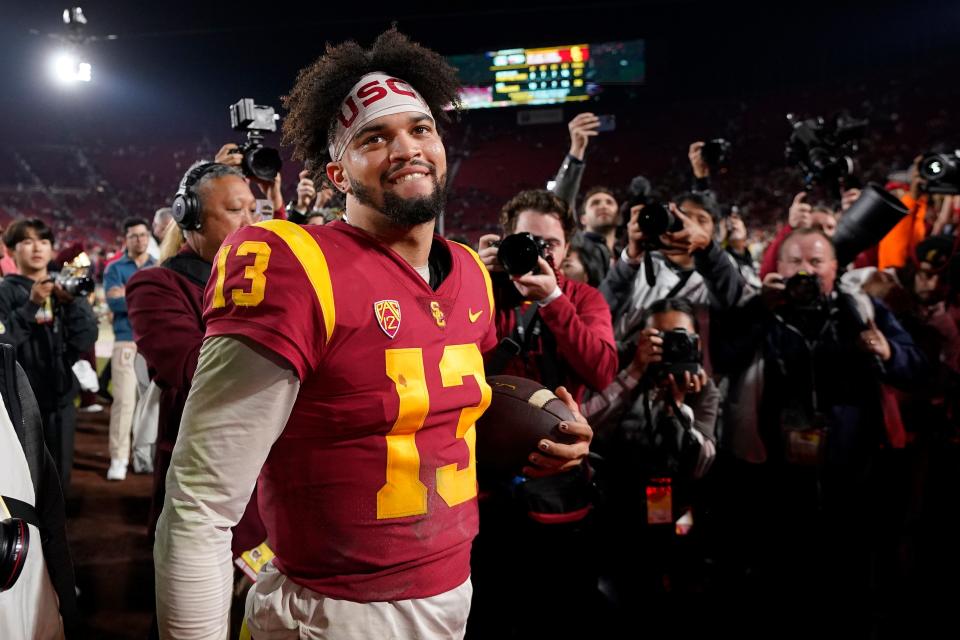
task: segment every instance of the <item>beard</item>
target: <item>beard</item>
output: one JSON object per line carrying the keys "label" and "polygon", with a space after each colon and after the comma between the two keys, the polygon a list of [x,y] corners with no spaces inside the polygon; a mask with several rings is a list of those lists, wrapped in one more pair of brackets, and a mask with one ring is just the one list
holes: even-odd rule
{"label": "beard", "polygon": [[446,189],[437,176],[435,170],[431,170],[430,175],[434,188],[430,195],[413,198],[402,198],[387,190],[382,190],[382,202],[377,202],[371,189],[360,183],[350,178],[350,184],[354,196],[359,202],[380,212],[394,224],[398,226],[410,227],[426,223],[437,219],[443,214],[446,198]]}

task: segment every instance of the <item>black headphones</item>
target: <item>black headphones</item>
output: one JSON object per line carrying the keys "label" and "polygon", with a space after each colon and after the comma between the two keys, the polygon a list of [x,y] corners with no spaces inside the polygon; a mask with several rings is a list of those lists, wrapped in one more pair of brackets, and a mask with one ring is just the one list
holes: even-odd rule
{"label": "black headphones", "polygon": [[181,181],[171,206],[173,218],[183,230],[199,230],[201,226],[200,219],[201,207],[199,199],[193,190],[194,186],[210,168],[218,164],[213,162],[199,162],[188,169]]}
{"label": "black headphones", "polygon": [[15,585],[23,569],[30,544],[30,535],[28,524],[40,527],[39,517],[33,506],[18,500],[5,496],[0,496],[0,506],[4,507],[1,511],[10,518],[0,520],[0,592],[7,591]]}

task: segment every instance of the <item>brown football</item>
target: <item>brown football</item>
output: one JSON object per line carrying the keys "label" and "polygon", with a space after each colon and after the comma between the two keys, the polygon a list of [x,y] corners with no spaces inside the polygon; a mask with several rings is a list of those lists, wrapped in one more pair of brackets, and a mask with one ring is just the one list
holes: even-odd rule
{"label": "brown football", "polygon": [[523,467],[529,464],[528,456],[536,450],[540,440],[546,438],[565,444],[575,443],[576,438],[558,431],[560,422],[575,420],[572,412],[553,392],[535,381],[515,376],[499,375],[486,378],[492,389],[492,402],[477,423],[477,456],[478,472],[485,477],[504,478],[520,474]]}

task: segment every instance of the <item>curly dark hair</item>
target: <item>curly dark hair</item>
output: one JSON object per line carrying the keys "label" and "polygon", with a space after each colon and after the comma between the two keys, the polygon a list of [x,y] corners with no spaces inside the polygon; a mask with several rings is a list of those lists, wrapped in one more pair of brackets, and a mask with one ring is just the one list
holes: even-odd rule
{"label": "curly dark hair", "polygon": [[378,36],[369,50],[352,41],[327,46],[325,54],[300,72],[291,93],[283,97],[283,104],[290,111],[283,122],[283,143],[293,146],[293,158],[306,162],[315,175],[322,176],[329,156],[328,148],[335,119],[348,92],[365,74],[379,71],[402,79],[418,91],[437,119],[451,120],[444,108],[451,104],[457,113],[462,107],[459,95],[460,85],[456,70],[439,54],[412,41],[394,27]]}
{"label": "curly dark hair", "polygon": [[525,190],[517,194],[503,206],[500,216],[500,222],[506,234],[511,234],[515,232],[517,218],[522,211],[533,210],[543,214],[552,215],[560,220],[565,236],[565,240],[569,243],[577,228],[577,223],[567,203],[552,192],[545,190]]}

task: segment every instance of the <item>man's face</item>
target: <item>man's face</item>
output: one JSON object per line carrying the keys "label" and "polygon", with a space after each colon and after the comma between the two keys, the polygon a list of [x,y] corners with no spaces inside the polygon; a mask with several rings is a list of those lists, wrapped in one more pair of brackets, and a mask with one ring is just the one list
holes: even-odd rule
{"label": "man's face", "polygon": [[777,268],[778,273],[787,279],[800,272],[819,275],[822,294],[827,295],[832,292],[836,278],[837,265],[832,246],[820,234],[811,234],[788,238],[782,246]]}
{"label": "man's face", "polygon": [[393,223],[400,226],[413,226],[434,220],[442,214],[445,202],[446,166],[445,149],[432,118],[419,112],[405,112],[378,118],[360,129],[349,144],[341,161],[329,163],[327,167],[328,176],[334,184],[361,203],[383,214]]}
{"label": "man's face", "polygon": [[828,237],[833,238],[837,225],[837,220],[835,216],[829,212],[818,210],[812,212],[812,225],[821,228]]}
{"label": "man's face", "polygon": [[164,237],[166,231],[173,220],[172,216],[162,216],[158,217],[155,217],[152,227],[153,234],[155,238],[161,241]]}
{"label": "man's face", "polygon": [[14,246],[13,257],[20,271],[39,271],[47,267],[52,257],[52,246],[49,240],[39,238],[35,230],[27,228],[26,237]]}
{"label": "man's face", "polygon": [[602,233],[617,225],[618,205],[615,199],[609,194],[602,192],[591,194],[584,204],[584,211],[579,222],[588,230],[597,233]]}
{"label": "man's face", "polygon": [[928,262],[921,262],[914,276],[914,291],[916,298],[925,303],[936,302],[939,284],[939,275]]}
{"label": "man's face", "polygon": [[534,210],[528,209],[520,212],[516,219],[514,233],[520,233],[527,232],[544,239],[548,246],[548,251],[552,259],[554,271],[558,270],[563,263],[567,253],[567,247],[563,227],[558,217],[552,214],[547,214]]}
{"label": "man's face", "polygon": [[240,176],[228,175],[209,180],[201,184],[198,192],[202,205],[202,225],[199,232],[210,245],[219,247],[228,235],[241,228],[252,224],[256,213],[256,201],[246,181]]}
{"label": "man's face", "polygon": [[689,217],[704,227],[709,236],[713,237],[715,230],[715,224],[712,216],[708,211],[692,201],[685,200],[677,204],[681,210]]}
{"label": "man's face", "polygon": [[138,257],[146,253],[149,245],[149,241],[150,233],[146,225],[141,224],[130,227],[126,230],[125,239],[127,252],[130,257]]}

